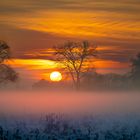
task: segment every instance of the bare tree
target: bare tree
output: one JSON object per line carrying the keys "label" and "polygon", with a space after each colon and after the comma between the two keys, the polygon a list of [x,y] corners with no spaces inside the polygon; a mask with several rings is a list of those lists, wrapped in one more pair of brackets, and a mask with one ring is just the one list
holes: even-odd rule
{"label": "bare tree", "polygon": [[69,73],[71,75],[74,85],[78,91],[79,87],[80,88],[81,77],[83,72],[87,70],[90,67],[87,65],[89,62],[89,58],[94,57],[95,57],[97,53],[96,48],[96,46],[92,45],[87,41],[82,41],[84,42],[66,42],[65,44],[56,46],[54,47],[56,58],[56,60],[60,62]]}
{"label": "bare tree", "polygon": [[10,48],[7,44],[6,42],[2,41],[0,41],[0,84],[2,84],[11,81],[9,82],[14,82],[18,79],[18,75],[15,71],[15,70],[11,68],[11,67],[6,64],[4,64],[5,60],[12,58],[10,57],[11,55],[10,56],[11,52],[10,54]]}
{"label": "bare tree", "polygon": [[6,60],[10,58],[10,48],[7,44],[6,42],[2,41],[0,41],[0,64],[4,62]]}
{"label": "bare tree", "polygon": [[18,78],[18,75],[14,69],[9,66],[8,66],[4,64],[0,64],[0,84],[5,83],[12,82],[16,82]]}

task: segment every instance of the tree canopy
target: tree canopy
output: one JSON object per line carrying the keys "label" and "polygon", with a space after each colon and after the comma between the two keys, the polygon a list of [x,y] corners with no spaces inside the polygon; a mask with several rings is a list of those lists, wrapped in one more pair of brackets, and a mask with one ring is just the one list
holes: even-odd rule
{"label": "tree canopy", "polygon": [[2,41],[0,41],[0,63],[2,63],[6,60],[10,58],[10,48],[6,42]]}
{"label": "tree canopy", "polygon": [[54,47],[55,53],[55,54],[57,57],[57,61],[59,61],[63,66],[68,71],[72,78],[74,84],[77,90],[78,89],[80,88],[80,84],[82,73],[83,72],[89,68],[90,67],[86,64],[89,63],[89,59],[92,57],[95,57],[97,54],[96,47],[95,45],[91,45],[88,41],[83,41],[81,42],[67,42],[61,45],[56,46]]}
{"label": "tree canopy", "polygon": [[12,68],[3,62],[6,62],[4,61],[11,58],[10,55],[11,57],[10,52],[10,48],[7,44],[6,42],[2,41],[0,41],[0,84],[4,84],[8,82],[14,82],[18,79],[18,75],[13,68]]}

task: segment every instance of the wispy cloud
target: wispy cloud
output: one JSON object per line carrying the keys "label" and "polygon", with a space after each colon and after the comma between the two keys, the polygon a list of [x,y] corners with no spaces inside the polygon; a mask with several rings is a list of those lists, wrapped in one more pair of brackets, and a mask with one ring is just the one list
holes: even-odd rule
{"label": "wispy cloud", "polygon": [[[98,45],[100,52],[100,59],[107,61],[113,61],[114,65],[119,64],[127,63],[132,56],[140,50],[140,0],[119,0],[117,1],[111,0],[73,0],[25,0],[0,0],[0,39],[7,41],[12,48],[14,58],[31,59],[49,59],[50,53],[46,53],[47,49],[51,47],[56,44],[61,43],[68,40],[81,40],[86,39],[96,43]],[[105,49],[106,46],[109,49]]]}
{"label": "wispy cloud", "polygon": [[8,11],[10,15],[12,13],[17,13],[18,10],[18,13],[29,12],[33,11],[46,10],[69,10],[84,11],[88,10],[93,11],[101,11],[118,12],[123,12],[136,13],[139,11],[140,11],[139,7],[140,1],[138,0],[120,0],[116,1],[110,0],[82,0],[78,1],[72,0],[46,0],[38,0],[40,1],[28,0],[21,1],[17,0],[5,0],[0,2],[1,8],[1,12],[8,13]]}
{"label": "wispy cloud", "polygon": [[111,0],[108,1],[104,0],[95,1],[89,0],[83,0],[79,1],[69,0],[68,1],[62,0],[49,0],[47,1],[43,0],[37,1],[29,0],[21,1],[15,0],[13,1],[7,0],[0,2],[0,7],[1,11],[0,18],[1,16],[0,22],[4,24],[16,27],[16,28],[34,30],[54,34],[65,36],[86,37],[108,37],[110,36],[114,38],[131,39],[139,39],[140,33],[140,20],[139,16],[140,10],[139,1],[135,0],[125,0],[119,1],[121,0],[115,2]]}

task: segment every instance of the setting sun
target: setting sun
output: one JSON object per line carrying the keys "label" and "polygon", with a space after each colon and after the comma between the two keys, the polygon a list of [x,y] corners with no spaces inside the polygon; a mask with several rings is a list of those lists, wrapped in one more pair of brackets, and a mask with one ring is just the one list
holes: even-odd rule
{"label": "setting sun", "polygon": [[57,82],[62,80],[62,74],[60,72],[56,71],[55,71],[51,73],[50,76],[51,81]]}

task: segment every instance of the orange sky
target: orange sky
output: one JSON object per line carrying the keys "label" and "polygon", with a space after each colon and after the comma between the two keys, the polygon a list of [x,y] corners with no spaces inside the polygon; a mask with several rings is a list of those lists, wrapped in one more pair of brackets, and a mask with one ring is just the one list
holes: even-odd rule
{"label": "orange sky", "polygon": [[103,73],[109,72],[124,73],[129,71],[129,61],[140,49],[140,0],[120,0],[116,1],[112,0],[81,0],[77,1],[73,0],[41,0],[37,1],[31,0],[26,0],[22,1],[16,0],[2,0],[0,3],[0,39],[5,41],[11,46],[12,52],[14,58],[12,62],[7,62],[13,67],[24,77],[26,75],[32,79],[48,78],[49,73],[54,70],[58,70],[59,69],[55,63],[50,60],[52,52],[50,48],[54,45],[61,43],[68,40],[88,40],[98,45],[99,59],[93,64],[97,67],[97,71]]}
{"label": "orange sky", "polygon": [[[50,60],[36,59],[14,59],[11,61],[9,61],[6,63],[10,65],[17,70],[22,78],[26,79],[31,78],[33,80],[41,79],[45,79],[49,80],[50,74],[51,72],[56,71],[60,71],[64,77],[63,77],[65,80],[65,74],[64,70],[60,68],[59,64],[55,63],[55,62]],[[129,71],[128,66],[129,68],[129,63],[118,62],[109,60],[98,60],[94,62],[90,66],[94,68],[95,67],[97,72],[102,73],[107,73],[111,72],[120,73],[125,73]]]}

